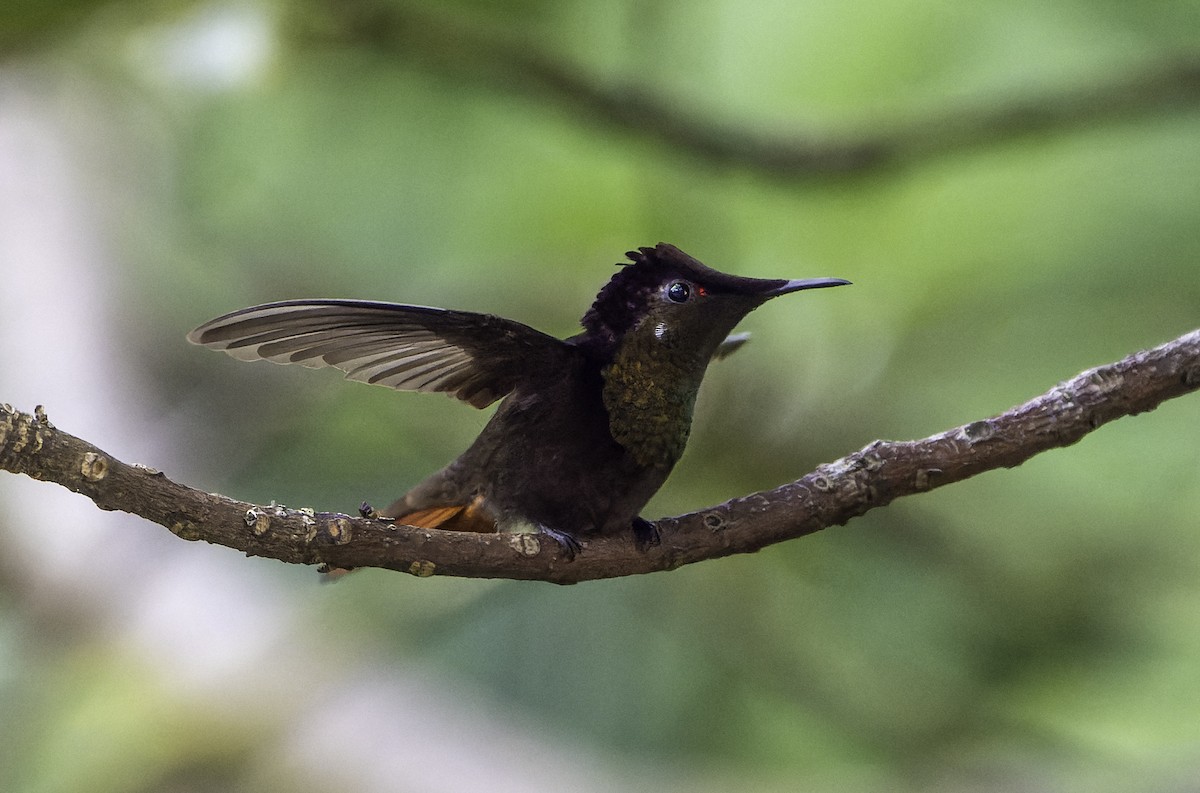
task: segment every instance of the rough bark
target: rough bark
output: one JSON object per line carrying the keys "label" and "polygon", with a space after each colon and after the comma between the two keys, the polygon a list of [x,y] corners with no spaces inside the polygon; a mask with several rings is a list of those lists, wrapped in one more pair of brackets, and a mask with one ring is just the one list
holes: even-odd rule
{"label": "rough bark", "polygon": [[697,561],[748,552],[840,524],[902,496],[928,491],[999,467],[1014,467],[1044,450],[1067,446],[1114,419],[1151,410],[1165,400],[1200,389],[1200,329],[1165,344],[1084,372],[1011,410],[916,441],[879,441],[783,486],[684,515],[658,520],[663,544],[643,553],[635,548],[631,536],[590,539],[572,562],[565,559],[558,544],[535,535],[509,534],[485,535],[413,528],[379,520],[242,502],[175,483],[154,468],[126,464],[104,451],[53,426],[40,407],[31,415],[0,405],[0,469],[59,484],[92,499],[101,509],[126,511],[163,525],[182,539],[206,541],[289,563],[388,568],[418,575],[527,579],[566,583],[667,570]]}

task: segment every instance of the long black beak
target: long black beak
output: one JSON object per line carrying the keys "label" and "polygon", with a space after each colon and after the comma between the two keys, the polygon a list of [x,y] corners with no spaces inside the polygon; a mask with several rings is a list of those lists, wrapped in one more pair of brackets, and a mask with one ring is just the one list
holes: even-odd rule
{"label": "long black beak", "polygon": [[774,297],[802,290],[824,288],[852,284],[848,280],[837,278],[814,278],[808,279],[790,280],[766,293],[768,297]]}

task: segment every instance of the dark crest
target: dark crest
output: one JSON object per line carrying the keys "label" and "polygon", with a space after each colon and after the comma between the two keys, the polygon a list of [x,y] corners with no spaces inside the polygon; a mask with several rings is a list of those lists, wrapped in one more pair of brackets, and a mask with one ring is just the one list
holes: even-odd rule
{"label": "dark crest", "polygon": [[651,295],[673,278],[684,278],[711,291],[738,294],[764,293],[786,282],[781,280],[746,278],[723,273],[712,269],[670,244],[660,243],[653,248],[643,247],[626,254],[631,263],[623,266],[599,292],[595,301],[581,321],[586,334],[595,341],[605,345],[614,343],[633,327],[645,313]]}

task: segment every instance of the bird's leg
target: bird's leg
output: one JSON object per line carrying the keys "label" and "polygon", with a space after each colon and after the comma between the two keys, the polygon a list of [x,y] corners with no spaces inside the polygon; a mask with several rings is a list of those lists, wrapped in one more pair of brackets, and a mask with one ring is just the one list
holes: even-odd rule
{"label": "bird's leg", "polygon": [[639,551],[645,552],[651,547],[657,546],[661,544],[661,536],[656,524],[639,516],[633,519],[632,523],[632,527],[635,543]]}
{"label": "bird's leg", "polygon": [[538,525],[539,534],[543,534],[553,539],[561,546],[567,561],[573,561],[576,554],[582,551],[582,547],[578,540],[571,534],[548,527],[544,525]]}

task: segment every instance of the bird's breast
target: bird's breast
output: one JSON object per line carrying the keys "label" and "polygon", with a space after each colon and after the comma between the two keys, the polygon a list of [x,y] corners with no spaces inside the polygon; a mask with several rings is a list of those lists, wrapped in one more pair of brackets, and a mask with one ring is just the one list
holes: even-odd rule
{"label": "bird's breast", "polygon": [[647,334],[624,340],[611,364],[603,370],[603,400],[613,438],[642,466],[670,468],[680,458],[688,439],[696,396],[704,371],[703,364],[671,345],[663,343],[661,335]]}

